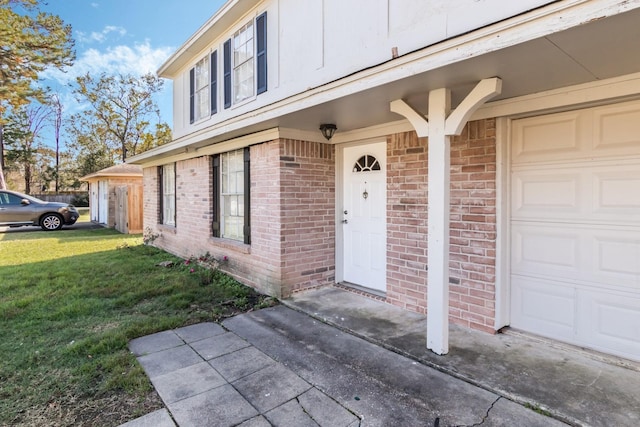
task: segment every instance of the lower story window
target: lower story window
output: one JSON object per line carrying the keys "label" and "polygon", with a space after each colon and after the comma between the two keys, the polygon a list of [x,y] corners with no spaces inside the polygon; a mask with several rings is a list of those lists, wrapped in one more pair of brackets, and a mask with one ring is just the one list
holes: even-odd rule
{"label": "lower story window", "polygon": [[249,148],[219,154],[214,157],[214,225],[213,230],[215,236],[250,243],[249,230]]}
{"label": "lower story window", "polygon": [[171,164],[167,165],[163,165],[160,169],[160,189],[161,215],[160,222],[163,224],[175,226],[176,222],[176,211],[175,176],[175,164]]}

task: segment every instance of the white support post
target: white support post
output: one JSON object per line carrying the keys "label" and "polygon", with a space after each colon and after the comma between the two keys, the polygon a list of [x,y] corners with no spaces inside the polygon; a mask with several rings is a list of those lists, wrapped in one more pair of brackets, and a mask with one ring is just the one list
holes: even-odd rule
{"label": "white support post", "polygon": [[489,99],[501,92],[502,80],[496,77],[482,80],[450,115],[450,90],[445,88],[429,91],[428,120],[400,99],[390,102],[390,109],[408,119],[420,138],[428,136],[428,207],[427,324],[427,348],[440,355],[448,353],[449,341],[449,257],[450,189],[450,135],[459,135],[473,113]]}
{"label": "white support post", "polygon": [[445,133],[446,120],[450,110],[450,90],[443,88],[429,92],[429,128],[428,151],[428,241],[427,326],[427,348],[440,355],[446,354],[448,350],[449,323],[448,318],[449,296],[449,247],[450,177],[450,137]]}

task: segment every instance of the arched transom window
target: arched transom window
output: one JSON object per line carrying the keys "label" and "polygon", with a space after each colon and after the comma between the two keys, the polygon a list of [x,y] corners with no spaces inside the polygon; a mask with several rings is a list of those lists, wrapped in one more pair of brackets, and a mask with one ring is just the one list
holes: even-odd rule
{"label": "arched transom window", "polygon": [[358,159],[355,163],[353,167],[353,172],[359,172],[380,171],[381,169],[380,164],[374,156],[370,155],[364,155]]}

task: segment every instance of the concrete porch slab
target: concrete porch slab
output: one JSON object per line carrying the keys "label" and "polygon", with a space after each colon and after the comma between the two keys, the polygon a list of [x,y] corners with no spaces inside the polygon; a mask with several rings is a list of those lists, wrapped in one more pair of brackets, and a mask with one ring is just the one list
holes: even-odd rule
{"label": "concrete porch slab", "polygon": [[584,350],[542,339],[514,334],[493,335],[471,330],[454,325],[450,325],[450,349],[448,355],[440,356],[426,349],[426,317],[334,287],[326,287],[294,294],[284,304],[376,344],[513,401],[549,412],[559,419],[576,425],[607,426],[613,425],[626,426],[640,425],[640,366],[634,362],[607,358]]}

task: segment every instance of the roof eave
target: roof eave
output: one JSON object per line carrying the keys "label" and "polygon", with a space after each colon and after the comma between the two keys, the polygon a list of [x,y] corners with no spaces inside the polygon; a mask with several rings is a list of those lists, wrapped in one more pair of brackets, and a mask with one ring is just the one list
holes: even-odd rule
{"label": "roof eave", "polygon": [[255,0],[229,0],[209,19],[177,50],[161,65],[157,72],[160,77],[169,78],[174,78],[184,66],[194,59],[194,55],[203,50],[217,38],[221,36],[231,26],[254,6],[258,2]]}

